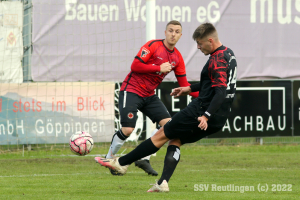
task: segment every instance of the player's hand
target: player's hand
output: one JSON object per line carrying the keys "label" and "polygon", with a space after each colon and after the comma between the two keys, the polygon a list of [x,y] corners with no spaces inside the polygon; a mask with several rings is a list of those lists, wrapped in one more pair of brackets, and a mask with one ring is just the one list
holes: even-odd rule
{"label": "player's hand", "polygon": [[168,62],[166,62],[160,65],[160,72],[163,73],[169,73],[172,69],[172,67],[170,63]]}
{"label": "player's hand", "polygon": [[188,95],[191,91],[191,89],[188,85],[187,87],[182,87],[174,88],[170,94],[170,95],[175,97],[176,99],[176,97]]}
{"label": "player's hand", "polygon": [[207,121],[209,120],[204,116],[200,116],[202,117],[198,117],[198,120],[200,123],[198,126],[200,129],[206,131],[208,126]]}

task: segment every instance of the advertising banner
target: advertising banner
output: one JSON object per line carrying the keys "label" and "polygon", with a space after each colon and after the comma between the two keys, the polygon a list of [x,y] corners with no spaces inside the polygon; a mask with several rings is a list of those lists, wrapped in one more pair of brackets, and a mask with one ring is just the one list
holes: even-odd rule
{"label": "advertising banner", "polygon": [[293,120],[294,128],[294,136],[300,136],[300,80],[295,80],[297,81],[293,81],[293,106],[294,116]]}
{"label": "advertising banner", "polygon": [[[230,115],[226,123],[221,131],[207,137],[211,138],[249,137],[285,136],[293,136],[292,111],[292,81],[237,81],[237,91]],[[171,97],[170,94],[173,88],[178,87],[178,84],[174,82],[163,82],[156,91],[156,93],[163,102],[172,116],[187,106],[188,103],[192,101],[192,97],[188,96],[185,96],[177,98]],[[295,123],[295,134],[299,128],[300,101],[298,95],[300,85],[300,81],[294,83],[294,100],[295,104],[294,109],[297,113],[294,119]],[[297,89],[297,102],[295,95]],[[191,82],[192,84],[197,82]]]}
{"label": "advertising banner", "polygon": [[92,135],[95,142],[109,142],[115,131],[114,128],[114,83],[110,82],[100,83],[85,83],[81,82],[71,83],[46,83],[0,84],[0,145],[11,144],[41,144],[68,143],[71,135],[82,131],[86,131]]}
{"label": "advertising banner", "polygon": [[23,6],[22,2],[8,2],[2,1],[0,4],[0,83],[23,83],[23,70],[22,66],[23,48],[23,39],[22,35],[23,23]]}
{"label": "advertising banner", "polygon": [[[130,70],[131,63],[141,47],[146,41],[146,0],[123,0],[105,1],[83,0],[33,0],[33,26],[32,41],[33,45],[32,62],[32,76],[34,81],[114,81],[121,82]],[[290,0],[286,1],[278,0],[194,0],[187,1],[176,0],[156,0],[155,16],[156,20],[156,39],[165,39],[165,26],[171,20],[179,20],[182,24],[182,36],[176,46],[183,56],[187,69],[187,76],[189,81],[196,81],[200,78],[198,71],[206,62],[208,58],[200,52],[192,38],[193,31],[202,23],[209,22],[216,26],[222,44],[232,49],[235,53],[239,69],[238,79],[267,79],[282,78],[286,79],[300,77],[300,67],[294,63],[300,63],[300,53],[299,49],[300,43],[297,39],[300,31],[300,5],[299,0]],[[174,74],[170,73],[164,81],[176,81]]]}
{"label": "advertising banner", "polygon": [[227,122],[223,128],[222,132],[212,135],[211,137],[221,138],[222,137],[253,137],[276,136],[292,136],[292,98],[291,81],[237,81],[237,88],[235,100],[232,107],[232,112]]}

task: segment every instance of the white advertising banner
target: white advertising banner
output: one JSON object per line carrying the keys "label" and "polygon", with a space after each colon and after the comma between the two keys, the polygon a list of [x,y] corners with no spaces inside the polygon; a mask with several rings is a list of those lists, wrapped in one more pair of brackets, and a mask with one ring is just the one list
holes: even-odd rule
{"label": "white advertising banner", "polygon": [[[146,41],[146,0],[116,0],[112,1],[76,0],[33,0],[33,32],[32,77],[36,81],[122,81],[129,72],[132,61],[141,47]],[[200,77],[200,71],[208,58],[200,52],[192,38],[193,31],[203,22],[213,23],[217,28],[221,42],[235,52],[238,65],[238,79],[257,79],[274,78],[289,79],[300,77],[300,52],[299,48],[300,44],[299,36],[300,30],[300,0],[192,0],[188,1],[176,0],[156,0],[155,16],[156,20],[156,39],[163,39],[166,24],[171,20],[179,20],[182,24],[183,34],[176,46],[183,56],[187,69],[187,77],[189,81],[197,81]],[[176,80],[174,74],[170,73],[164,80]]]}
{"label": "white advertising banner", "polygon": [[109,142],[114,132],[114,88],[115,86],[113,82],[98,83],[92,82],[87,83],[77,82],[57,83],[24,83],[20,84],[6,83],[0,84],[0,145],[11,144],[30,144],[61,143],[68,143],[70,136],[81,131],[85,131],[91,134],[95,142]]}
{"label": "white advertising banner", "polygon": [[23,38],[22,34],[23,22],[23,4],[20,2],[3,2],[3,0],[0,4],[0,83],[22,83],[23,81],[22,56],[23,58]]}

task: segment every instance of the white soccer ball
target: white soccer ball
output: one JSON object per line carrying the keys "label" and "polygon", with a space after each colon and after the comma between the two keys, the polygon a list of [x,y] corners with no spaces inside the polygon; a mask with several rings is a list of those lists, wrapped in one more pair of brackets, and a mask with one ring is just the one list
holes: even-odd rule
{"label": "white soccer ball", "polygon": [[86,155],[92,151],[93,146],[94,142],[92,137],[89,133],[85,132],[81,132],[81,133],[74,134],[70,137],[70,141],[69,142],[70,148],[73,153],[77,155],[82,156]]}

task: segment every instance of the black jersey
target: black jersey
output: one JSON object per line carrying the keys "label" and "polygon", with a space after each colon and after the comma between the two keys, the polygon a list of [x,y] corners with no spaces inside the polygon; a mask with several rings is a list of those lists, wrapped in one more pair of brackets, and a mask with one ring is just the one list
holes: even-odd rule
{"label": "black jersey", "polygon": [[[213,52],[210,56],[207,62],[203,68],[200,77],[200,83],[194,84],[190,86],[192,91],[199,91],[198,99],[202,103],[202,107],[206,109],[204,115],[209,119],[212,117],[217,116],[222,117],[223,120],[218,123],[224,124],[229,114],[232,103],[236,92],[237,64],[235,56],[232,50],[222,45]],[[209,124],[213,121],[215,122],[215,120],[209,120],[208,122]]]}

